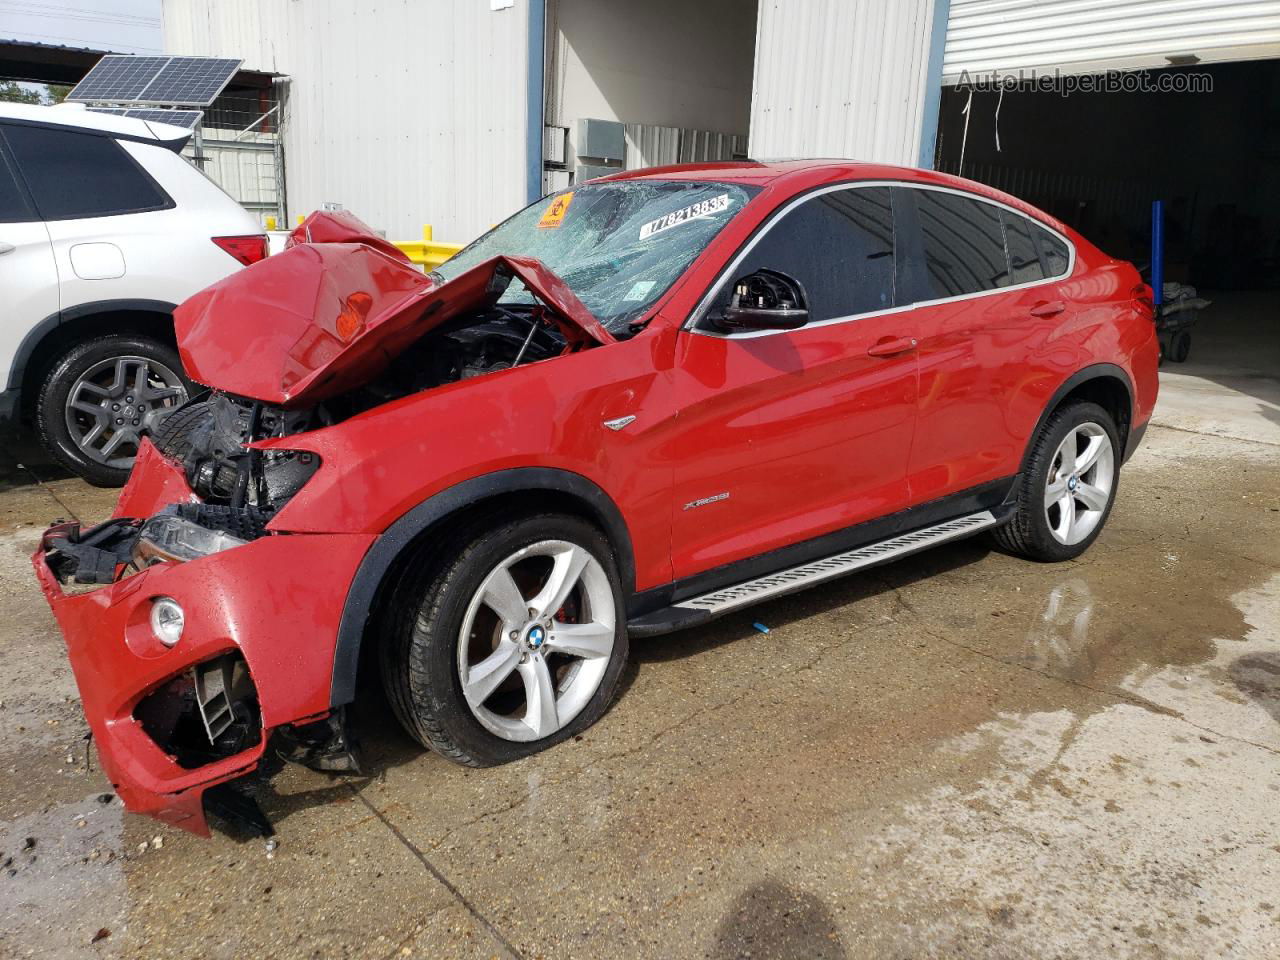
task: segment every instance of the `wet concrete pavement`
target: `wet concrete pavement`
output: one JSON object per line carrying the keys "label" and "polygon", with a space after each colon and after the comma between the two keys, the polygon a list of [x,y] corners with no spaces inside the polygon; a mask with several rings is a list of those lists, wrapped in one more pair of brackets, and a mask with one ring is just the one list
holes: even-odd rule
{"label": "wet concrete pavement", "polygon": [[1168,371],[1160,415],[1123,477],[1109,528],[1085,558],[1053,567],[1018,561],[970,540],[748,611],[701,630],[638,643],[624,693],[612,712],[580,738],[526,761],[491,770],[466,770],[413,747],[373,698],[356,715],[371,775],[342,781],[287,767],[262,798],[280,843],[219,835],[209,842],[121,812],[83,739],[86,730],[60,640],[25,560],[39,528],[57,515],[104,516],[114,496],[65,478],[37,486],[15,468],[0,498],[0,956],[25,957],[926,957],[1280,957],[1280,436],[1280,383],[1233,367],[1227,384],[1211,364]]}

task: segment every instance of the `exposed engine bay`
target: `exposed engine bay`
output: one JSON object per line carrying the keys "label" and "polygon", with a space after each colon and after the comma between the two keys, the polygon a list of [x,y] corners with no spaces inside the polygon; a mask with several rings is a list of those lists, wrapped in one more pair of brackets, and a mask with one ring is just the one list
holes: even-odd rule
{"label": "exposed engine bay", "polygon": [[286,409],[216,391],[199,395],[167,417],[152,439],[159,453],[182,468],[187,484],[202,502],[171,504],[149,519],[116,519],[84,532],[74,523],[58,528],[49,539],[51,567],[62,583],[107,584],[158,562],[184,562],[237,546],[266,535],[269,521],[303,486],[321,464],[316,454],[305,451],[255,449],[252,444],[326,427],[390,401],[439,386],[557,356],[567,348],[563,335],[545,318],[545,308],[532,304],[521,307],[496,306],[440,324],[397,356],[371,382],[306,408]]}

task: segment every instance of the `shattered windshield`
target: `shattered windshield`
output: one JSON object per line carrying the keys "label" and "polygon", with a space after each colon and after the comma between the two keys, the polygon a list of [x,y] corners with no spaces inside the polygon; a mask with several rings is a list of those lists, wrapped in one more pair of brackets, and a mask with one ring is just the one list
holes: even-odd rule
{"label": "shattered windshield", "polygon": [[[724,182],[632,180],[587,185],[537,201],[471,244],[437,270],[447,281],[495,255],[535,257],[557,274],[612,334],[626,336],[628,329],[673,283],[722,228],[759,189]],[[499,301],[511,304],[532,302],[532,296],[516,281]]]}

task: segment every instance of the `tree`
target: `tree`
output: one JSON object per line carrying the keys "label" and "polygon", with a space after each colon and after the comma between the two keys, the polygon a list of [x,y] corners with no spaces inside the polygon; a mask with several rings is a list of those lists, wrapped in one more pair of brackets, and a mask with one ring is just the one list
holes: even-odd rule
{"label": "tree", "polygon": [[39,105],[50,105],[63,102],[73,86],[62,84],[45,84],[25,83],[9,80],[0,80],[0,101]]}
{"label": "tree", "polygon": [[11,80],[0,80],[0,101],[38,105],[44,103],[44,95],[38,90]]}

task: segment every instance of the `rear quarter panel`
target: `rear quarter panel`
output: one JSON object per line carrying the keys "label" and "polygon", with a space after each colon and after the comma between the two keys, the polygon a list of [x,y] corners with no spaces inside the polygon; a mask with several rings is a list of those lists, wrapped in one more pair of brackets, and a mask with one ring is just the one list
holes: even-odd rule
{"label": "rear quarter panel", "polygon": [[1016,461],[1009,464],[1013,471],[1018,470],[1038,424],[1055,394],[1073,375],[1097,366],[1102,374],[1104,365],[1120,368],[1127,377],[1132,391],[1131,427],[1146,423],[1154,407],[1157,389],[1158,348],[1152,316],[1134,300],[1133,291],[1142,281],[1133,265],[1107,258],[1076,235],[1079,268],[1057,288],[1068,309],[1044,323],[1028,352],[1026,376],[1013,393],[1007,416],[1008,427],[1023,442]]}
{"label": "rear quarter panel", "polygon": [[[264,233],[256,219],[176,153],[162,147],[122,140],[120,144],[152,177],[174,201],[173,208],[113,216],[49,221],[48,226],[57,263],[63,309],[104,300],[145,299],[177,304],[212,283],[241,268],[241,264],[211,241],[213,237]],[[71,260],[71,247],[89,243],[112,244],[120,250],[124,263],[123,275],[89,280],[78,276]]]}

